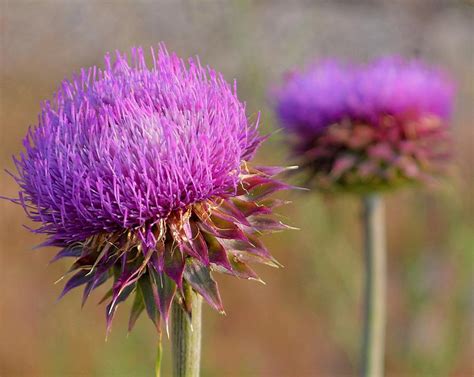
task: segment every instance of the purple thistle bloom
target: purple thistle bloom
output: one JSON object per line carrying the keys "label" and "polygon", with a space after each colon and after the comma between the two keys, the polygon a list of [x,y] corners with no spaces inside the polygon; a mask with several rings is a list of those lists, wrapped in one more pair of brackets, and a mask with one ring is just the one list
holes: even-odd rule
{"label": "purple thistle bloom", "polygon": [[267,217],[280,201],[268,199],[269,194],[290,187],[272,179],[279,169],[253,168],[247,164],[263,139],[257,132],[258,121],[248,122],[244,104],[237,98],[236,85],[230,86],[221,75],[210,68],[203,68],[197,59],[189,59],[188,64],[161,45],[157,53],[151,48],[153,67],[148,69],[142,49],[132,49],[130,59],[117,51],[115,59],[106,54],[104,70],[96,67],[81,70],[81,74],[63,82],[52,101],[43,103],[37,126],[30,129],[24,142],[25,152],[15,160],[18,172],[16,179],[21,188],[18,199],[31,219],[42,224],[35,232],[49,235],[46,244],[63,248],[53,260],[74,256],[75,261],[70,271],[75,273],[66,284],[62,295],[77,286],[84,285],[84,302],[93,289],[113,277],[114,283],[108,296],[107,325],[109,329],[117,305],[135,291],[135,298],[130,319],[130,329],[144,308],[158,328],[161,316],[166,322],[172,301],[176,299],[187,309],[182,284],[188,284],[218,310],[223,311],[217,286],[211,276],[212,269],[249,279],[259,279],[246,263],[260,262],[275,266],[276,262],[258,239],[261,232],[284,229],[286,225]]}
{"label": "purple thistle bloom", "polygon": [[284,85],[275,92],[277,113],[285,128],[289,131],[302,136],[311,136],[323,130],[330,124],[340,121],[347,110],[347,99],[353,88],[353,70],[334,60],[326,60],[306,71],[292,71],[286,74],[284,80]]}
{"label": "purple thistle bloom", "polygon": [[451,113],[454,91],[451,81],[441,72],[415,60],[407,61],[400,58],[391,57],[377,60],[366,66],[352,66],[333,61],[327,61],[313,65],[302,71],[289,74],[282,85],[274,91],[275,107],[281,123],[293,139],[293,152],[301,161],[301,165],[311,172],[310,178],[321,189],[334,189],[368,191],[392,187],[402,183],[424,181],[441,170],[442,164],[449,155],[449,118]]}

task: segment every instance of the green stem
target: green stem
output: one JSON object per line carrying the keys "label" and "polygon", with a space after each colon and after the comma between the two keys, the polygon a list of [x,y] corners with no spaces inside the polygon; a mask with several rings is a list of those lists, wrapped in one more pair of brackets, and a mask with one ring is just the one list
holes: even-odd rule
{"label": "green stem", "polygon": [[187,303],[191,305],[192,318],[190,320],[188,315],[178,303],[173,303],[171,323],[172,329],[171,337],[172,347],[173,369],[173,377],[199,377],[200,365],[201,337],[201,325],[202,297],[195,293],[189,285],[185,283],[183,288]]}
{"label": "green stem", "polygon": [[365,271],[364,306],[364,322],[362,356],[362,377],[380,377],[384,375],[384,346],[386,314],[385,303],[386,305],[386,247],[385,232],[384,209],[383,199],[377,194],[370,194],[363,197],[363,208],[364,237],[365,245],[364,249]]}
{"label": "green stem", "polygon": [[157,348],[157,351],[155,367],[155,371],[156,377],[160,377],[161,376],[161,372],[162,352],[162,336],[160,332]]}

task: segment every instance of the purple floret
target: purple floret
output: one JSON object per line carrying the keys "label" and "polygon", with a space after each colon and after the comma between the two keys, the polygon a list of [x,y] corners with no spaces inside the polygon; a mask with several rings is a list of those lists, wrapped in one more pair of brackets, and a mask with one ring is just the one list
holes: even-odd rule
{"label": "purple floret", "polygon": [[185,208],[191,204],[216,196],[223,196],[236,192],[242,161],[250,159],[261,140],[256,131],[258,122],[252,123],[247,120],[244,104],[238,100],[235,84],[232,88],[220,74],[209,68],[203,68],[197,59],[189,59],[188,64],[161,45],[157,53],[151,49],[152,67],[147,66],[142,49],[133,49],[130,56],[117,52],[115,58],[105,56],[105,69],[94,67],[82,70],[80,75],[62,83],[53,100],[43,104],[37,125],[30,130],[24,142],[26,150],[16,161],[18,172],[17,179],[21,187],[20,199],[32,220],[44,223],[36,232],[50,234],[52,243],[63,244],[84,239],[99,232],[109,232],[136,227],[167,217],[172,211]]}

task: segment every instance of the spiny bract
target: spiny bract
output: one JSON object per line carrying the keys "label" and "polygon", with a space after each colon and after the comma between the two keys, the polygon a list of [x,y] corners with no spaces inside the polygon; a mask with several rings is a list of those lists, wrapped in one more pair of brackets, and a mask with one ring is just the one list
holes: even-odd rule
{"label": "spiny bract", "polygon": [[167,321],[171,303],[176,300],[189,311],[182,285],[188,284],[219,311],[223,311],[221,300],[210,270],[217,270],[248,279],[259,279],[247,263],[258,262],[276,266],[276,262],[258,239],[261,232],[284,229],[286,225],[267,216],[283,201],[267,197],[274,192],[290,187],[273,179],[282,169],[252,167],[247,164],[263,139],[257,132],[258,121],[248,122],[244,105],[237,97],[235,83],[232,88],[220,74],[209,68],[203,68],[197,59],[189,59],[188,64],[161,45],[157,53],[151,48],[152,68],[148,68],[142,49],[132,49],[131,56],[117,52],[114,60],[106,54],[104,70],[96,67],[81,70],[80,75],[64,81],[52,100],[43,104],[37,125],[30,129],[24,141],[25,151],[15,162],[18,172],[15,177],[21,188],[18,199],[31,219],[43,224],[34,232],[48,234],[46,244],[63,248],[53,260],[72,256],[75,261],[68,273],[73,273],[65,285],[62,295],[77,286],[84,285],[84,303],[92,290],[113,277],[114,283],[108,294],[107,325],[109,330],[117,305],[134,292],[135,298],[130,319],[130,328],[144,309],[159,329],[160,317]]}

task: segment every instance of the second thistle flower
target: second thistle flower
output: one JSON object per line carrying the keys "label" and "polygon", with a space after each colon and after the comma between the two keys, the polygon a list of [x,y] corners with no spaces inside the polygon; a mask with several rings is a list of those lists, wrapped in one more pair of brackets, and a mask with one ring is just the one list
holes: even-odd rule
{"label": "second thistle flower", "polygon": [[275,106],[280,122],[291,138],[294,156],[299,160],[301,166],[308,174],[310,182],[319,189],[363,192],[387,189],[408,183],[424,182],[441,171],[450,151],[449,132],[449,118],[452,106],[453,86],[445,74],[418,61],[409,61],[392,57],[377,60],[366,66],[353,66],[337,61],[327,61],[312,65],[305,70],[288,73],[282,85],[274,92]]}

